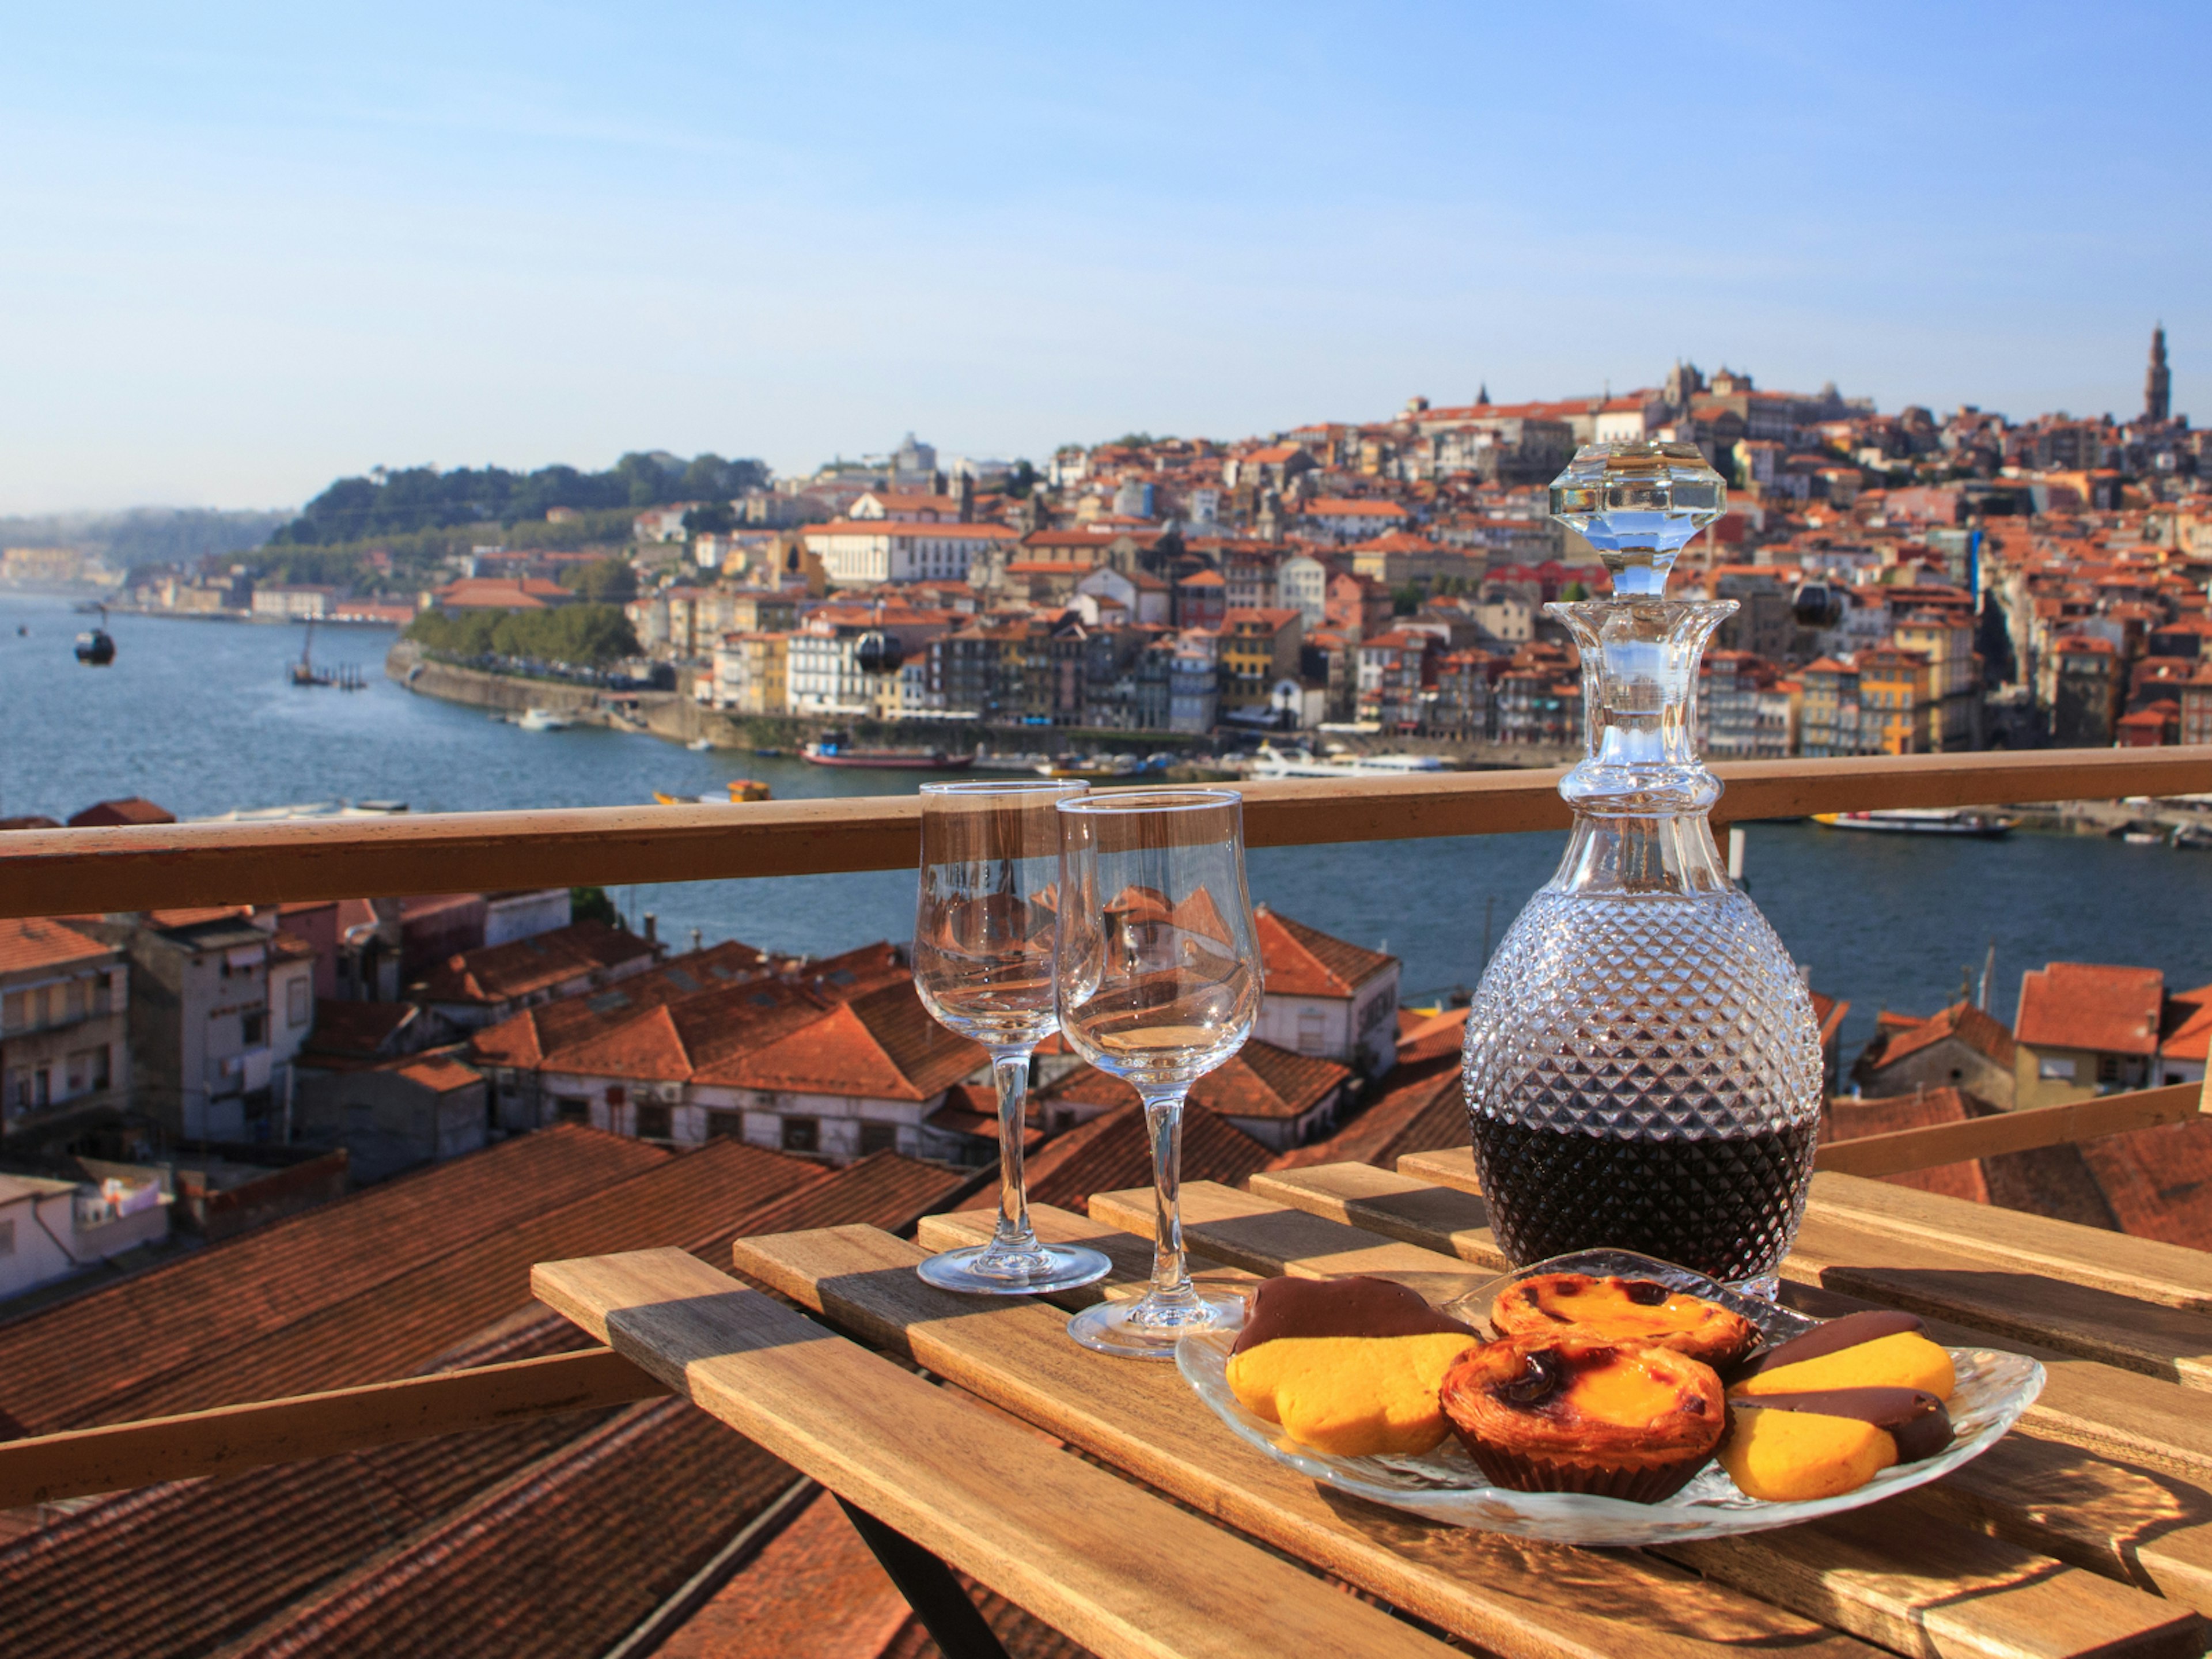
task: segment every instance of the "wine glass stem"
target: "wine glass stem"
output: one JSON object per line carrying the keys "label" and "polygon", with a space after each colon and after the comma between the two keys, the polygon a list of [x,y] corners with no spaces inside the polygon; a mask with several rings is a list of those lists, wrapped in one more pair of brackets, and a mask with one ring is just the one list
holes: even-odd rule
{"label": "wine glass stem", "polygon": [[1155,1174],[1156,1212],[1155,1251],[1151,1288],[1145,1300],[1153,1304],[1182,1303],[1194,1299],[1195,1293],[1187,1267],[1180,1213],[1180,1165],[1181,1136],[1186,1087],[1170,1092],[1144,1096],[1144,1105]]}
{"label": "wine glass stem", "polygon": [[1028,1079],[1033,1046],[992,1049],[993,1073],[998,1099],[1000,1165],[1000,1215],[994,1230],[994,1248],[996,1251],[1032,1252],[1039,1246],[1027,1212],[1024,1166],[1024,1139]]}

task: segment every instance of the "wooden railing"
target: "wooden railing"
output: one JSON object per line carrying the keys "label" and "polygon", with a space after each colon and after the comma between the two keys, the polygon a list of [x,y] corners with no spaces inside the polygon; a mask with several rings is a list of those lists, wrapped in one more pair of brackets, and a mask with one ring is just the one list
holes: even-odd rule
{"label": "wooden railing", "polygon": [[[902,868],[915,859],[920,806],[914,797],[877,797],[694,808],[605,809],[425,816],[402,818],[15,832],[0,836],[0,916],[27,916],[586,884],[629,884]],[[604,1348],[346,1389],[0,1443],[0,1509],[252,1468],[652,1397],[661,1386]],[[2212,747],[1718,763],[1727,788],[1716,819],[1754,819],[1889,806],[1960,806],[2212,792]],[[1252,845],[1341,843],[1558,829],[1569,821],[1553,770],[1242,786]],[[2179,1121],[2197,1110],[2197,1088],[2159,1089],[1836,1144],[1822,1149],[1820,1167],[1856,1175],[1890,1174]]]}

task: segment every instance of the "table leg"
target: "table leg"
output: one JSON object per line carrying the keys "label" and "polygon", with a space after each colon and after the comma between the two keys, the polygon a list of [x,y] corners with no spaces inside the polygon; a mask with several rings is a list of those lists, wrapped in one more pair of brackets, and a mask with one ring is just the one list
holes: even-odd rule
{"label": "table leg", "polygon": [[1009,1659],[1006,1650],[950,1570],[933,1553],[841,1497],[839,1504],[947,1659]]}

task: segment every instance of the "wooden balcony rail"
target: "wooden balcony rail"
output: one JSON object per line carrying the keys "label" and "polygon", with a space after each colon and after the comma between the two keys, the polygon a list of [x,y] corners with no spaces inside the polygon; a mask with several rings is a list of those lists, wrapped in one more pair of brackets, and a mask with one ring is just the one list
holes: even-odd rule
{"label": "wooden balcony rail", "polygon": [[[0,916],[19,916],[593,884],[637,884],[902,868],[915,858],[920,802],[909,795],[706,806],[574,809],[343,820],[18,831],[0,837]],[[1756,819],[1891,806],[1937,807],[2212,792],[2212,746],[1719,763],[1713,769],[1727,786],[1715,819]],[[1552,769],[1243,785],[1249,841],[1256,847],[1469,836],[1563,828],[1570,815],[1555,792],[1560,773]]]}
{"label": "wooden balcony rail", "polygon": [[[647,883],[902,868],[915,856],[919,802],[911,796],[779,802],[734,807],[562,810],[356,820],[14,832],[0,836],[0,917],[603,883]],[[546,1414],[616,1406],[663,1393],[659,1382],[604,1348],[0,1443],[0,1509],[334,1454]],[[1893,806],[1953,806],[2212,792],[2212,746],[1719,763],[1727,792],[1715,817],[1747,819]],[[1553,770],[1243,785],[1252,845],[1337,843],[1559,829],[1569,821]],[[1889,1174],[2181,1121],[2198,1109],[2193,1084],[1833,1144],[1821,1149],[1820,1169],[1863,1175]]]}

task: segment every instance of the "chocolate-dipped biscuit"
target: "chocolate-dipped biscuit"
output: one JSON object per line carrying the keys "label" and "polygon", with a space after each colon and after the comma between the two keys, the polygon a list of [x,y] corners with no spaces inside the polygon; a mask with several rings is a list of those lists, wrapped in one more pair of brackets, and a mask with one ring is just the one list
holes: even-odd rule
{"label": "chocolate-dipped biscuit", "polygon": [[1762,1352],[1732,1373],[1731,1382],[1740,1382],[1782,1366],[1831,1355],[1849,1347],[1901,1333],[1924,1333],[1924,1324],[1917,1316],[1899,1310],[1875,1309],[1847,1315],[1823,1322],[1807,1333]]}
{"label": "chocolate-dipped biscuit", "polygon": [[1741,1397],[1730,1402],[1732,1409],[1780,1410],[1855,1419],[1872,1425],[1889,1434],[1895,1443],[1899,1463],[1911,1463],[1937,1455],[1951,1443],[1954,1431],[1943,1402],[1931,1393],[1906,1388],[1863,1387]]}
{"label": "chocolate-dipped biscuit", "polygon": [[1472,1343],[1481,1340],[1472,1328],[1431,1308],[1418,1292],[1390,1281],[1365,1275],[1328,1279],[1279,1277],[1261,1282],[1254,1295],[1245,1322],[1231,1349],[1236,1355],[1279,1338],[1357,1337],[1382,1338],[1447,1333],[1464,1334]]}

